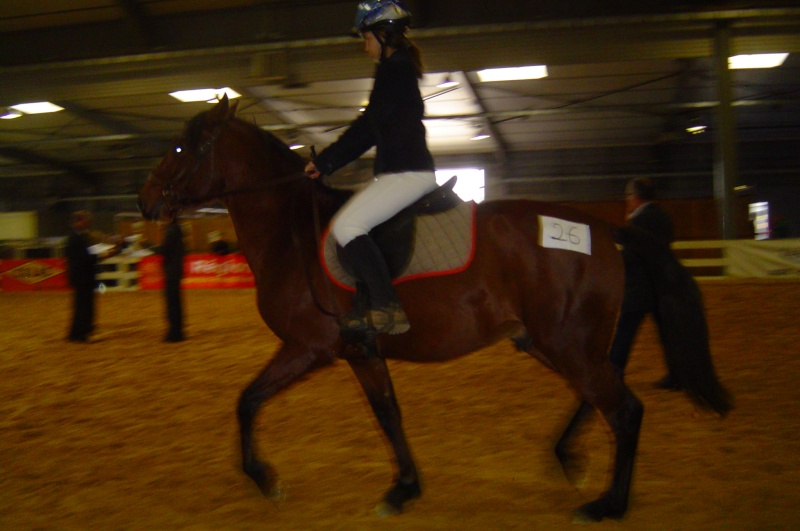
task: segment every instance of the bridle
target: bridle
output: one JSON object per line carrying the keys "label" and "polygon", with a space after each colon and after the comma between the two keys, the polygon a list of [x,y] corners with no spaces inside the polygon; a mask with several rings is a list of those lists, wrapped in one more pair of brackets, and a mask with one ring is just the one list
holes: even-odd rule
{"label": "bridle", "polygon": [[[161,193],[165,206],[172,215],[193,202],[201,203],[213,199],[213,197],[193,199],[189,197],[186,191],[191,177],[196,174],[204,160],[209,156],[211,160],[211,175],[210,182],[214,182],[216,167],[214,163],[215,143],[228,120],[227,119],[215,127],[211,134],[196,151],[194,155],[194,165],[190,168],[183,167],[175,178],[167,180],[159,178],[155,171],[152,175],[153,180],[163,188]],[[179,144],[173,148],[177,153],[181,153],[185,148]]]}
{"label": "bridle", "polygon": [[[186,190],[192,177],[197,173],[204,161],[208,158],[210,163],[210,172],[209,183],[214,183],[217,171],[215,162],[216,142],[225,126],[229,123],[230,117],[215,126],[211,133],[194,153],[194,164],[189,168],[182,168],[175,178],[168,181],[157,177],[154,172],[155,181],[163,187],[161,194],[166,208],[174,214],[184,207],[193,203],[203,203],[232,195],[269,190],[277,186],[306,178],[306,174],[302,172],[296,172],[260,185],[233,189],[225,189],[220,192],[203,195],[199,197],[190,197]],[[179,151],[185,148],[179,145],[174,148]]]}
{"label": "bridle", "polygon": [[[176,177],[168,182],[159,178],[153,173],[154,180],[162,186],[162,195],[165,207],[173,215],[186,206],[193,203],[204,203],[212,200],[239,194],[268,191],[278,186],[291,182],[302,180],[309,180],[304,171],[292,173],[281,178],[255,186],[232,189],[225,189],[218,193],[211,193],[198,198],[190,198],[186,193],[186,189],[192,176],[196,174],[207,157],[211,165],[209,183],[215,182],[216,173],[215,154],[215,145],[224,127],[228,124],[230,116],[216,126],[212,132],[197,150],[194,157],[195,161],[191,169],[185,168],[180,171]],[[330,283],[326,284],[330,298],[334,301],[338,313],[330,311],[323,307],[315,291],[310,270],[306,264],[305,272],[315,306],[323,313],[337,319],[342,313],[330,292],[331,288]],[[321,231],[319,211],[316,194],[312,192],[312,210],[314,218],[315,241],[320,242]],[[302,248],[294,223],[292,225],[292,237],[293,245],[298,249]],[[293,198],[293,204],[292,211],[296,208],[294,204],[297,198],[297,192]],[[312,158],[316,158],[316,152],[312,145]],[[179,144],[175,149],[183,149]]]}

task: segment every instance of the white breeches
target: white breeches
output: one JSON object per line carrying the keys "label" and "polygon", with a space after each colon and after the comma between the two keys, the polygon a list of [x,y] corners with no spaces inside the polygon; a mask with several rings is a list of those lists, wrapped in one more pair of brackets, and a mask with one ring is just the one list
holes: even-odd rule
{"label": "white breeches", "polygon": [[338,243],[343,246],[359,236],[367,234],[374,227],[387,220],[412,203],[437,187],[435,173],[431,171],[414,171],[379,175],[374,181],[354,195],[338,212],[332,222],[332,232]]}

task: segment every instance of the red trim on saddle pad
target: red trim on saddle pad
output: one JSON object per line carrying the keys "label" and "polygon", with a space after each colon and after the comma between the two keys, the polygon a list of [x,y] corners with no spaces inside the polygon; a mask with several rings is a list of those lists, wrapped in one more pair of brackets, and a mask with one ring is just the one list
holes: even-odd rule
{"label": "red trim on saddle pad", "polygon": [[[393,280],[393,284],[396,285],[402,282],[424,278],[442,276],[459,273],[467,269],[470,265],[474,257],[476,244],[476,214],[477,204],[470,201],[470,221],[468,226],[470,243],[469,248],[468,255],[464,261],[458,266],[445,269],[426,271],[406,275],[402,275]],[[347,284],[338,279],[330,269],[327,261],[325,258],[325,246],[330,230],[330,224],[322,234],[318,247],[319,260],[325,273],[332,282],[339,287],[348,291],[355,292],[355,287]]]}

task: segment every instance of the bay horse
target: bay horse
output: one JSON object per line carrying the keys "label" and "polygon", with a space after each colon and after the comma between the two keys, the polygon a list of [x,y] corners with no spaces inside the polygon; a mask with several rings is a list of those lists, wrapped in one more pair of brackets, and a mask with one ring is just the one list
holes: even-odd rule
{"label": "bay horse", "polygon": [[[139,205],[144,218],[168,220],[182,209],[220,199],[226,204],[242,249],[255,278],[259,315],[283,344],[241,395],[237,406],[243,469],[267,497],[280,496],[280,483],[274,468],[258,456],[253,430],[255,417],[263,403],[306,375],[343,358],[350,366],[394,452],[396,472],[393,482],[376,509],[383,515],[401,513],[408,502],[421,496],[419,476],[406,439],[386,359],[429,363],[454,359],[507,338],[564,378],[579,397],[600,412],[612,431],[615,450],[610,485],[598,498],[577,508],[575,517],[593,521],[625,515],[644,406],[613,369],[608,354],[623,293],[624,267],[609,224],[567,207],[524,200],[489,201],[477,205],[474,261],[463,272],[400,283],[397,289],[412,326],[408,333],[376,338],[377,355],[370,355],[342,338],[335,314],[351,310],[352,293],[330,283],[319,261],[318,234],[347,196],[307,178],[303,172],[305,160],[272,135],[235,116],[236,107],[225,99],[190,120],[180,138],[149,176],[140,193]],[[589,253],[540,245],[541,215],[582,225],[592,239]],[[566,470],[567,456],[559,456]]]}

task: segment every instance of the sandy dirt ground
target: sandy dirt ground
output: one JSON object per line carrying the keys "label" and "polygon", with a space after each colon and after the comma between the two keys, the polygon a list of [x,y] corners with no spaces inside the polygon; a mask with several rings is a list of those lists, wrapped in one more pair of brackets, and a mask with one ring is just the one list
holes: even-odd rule
{"label": "sandy dirt ground", "polygon": [[[240,471],[235,406],[240,391],[269,359],[278,342],[257,316],[253,290],[185,292],[189,340],[178,345],[161,343],[165,325],[160,292],[108,293],[98,297],[98,342],[85,345],[64,342],[70,303],[69,293],[0,294],[0,530],[89,529],[293,530],[572,529],[571,511],[604,490],[609,463],[609,435],[604,423],[595,420],[582,440],[590,460],[585,483],[576,487],[565,481],[552,452],[553,441],[576,403],[561,378],[505,343],[446,364],[426,365],[390,362],[407,433],[423,477],[423,497],[404,515],[382,520],[372,510],[393,478],[388,449],[346,363],[339,362],[266,403],[256,428],[262,453],[279,471],[288,493],[281,503],[266,501]],[[663,373],[663,362],[652,324],[646,324],[632,354],[627,381],[646,406],[629,514],[622,520],[590,524],[598,529],[752,530],[797,529],[800,524],[800,364],[797,317],[800,313],[800,282],[703,282],[715,363],[721,379],[735,396],[736,409],[724,420],[695,408],[683,394],[654,389],[652,385]]]}

